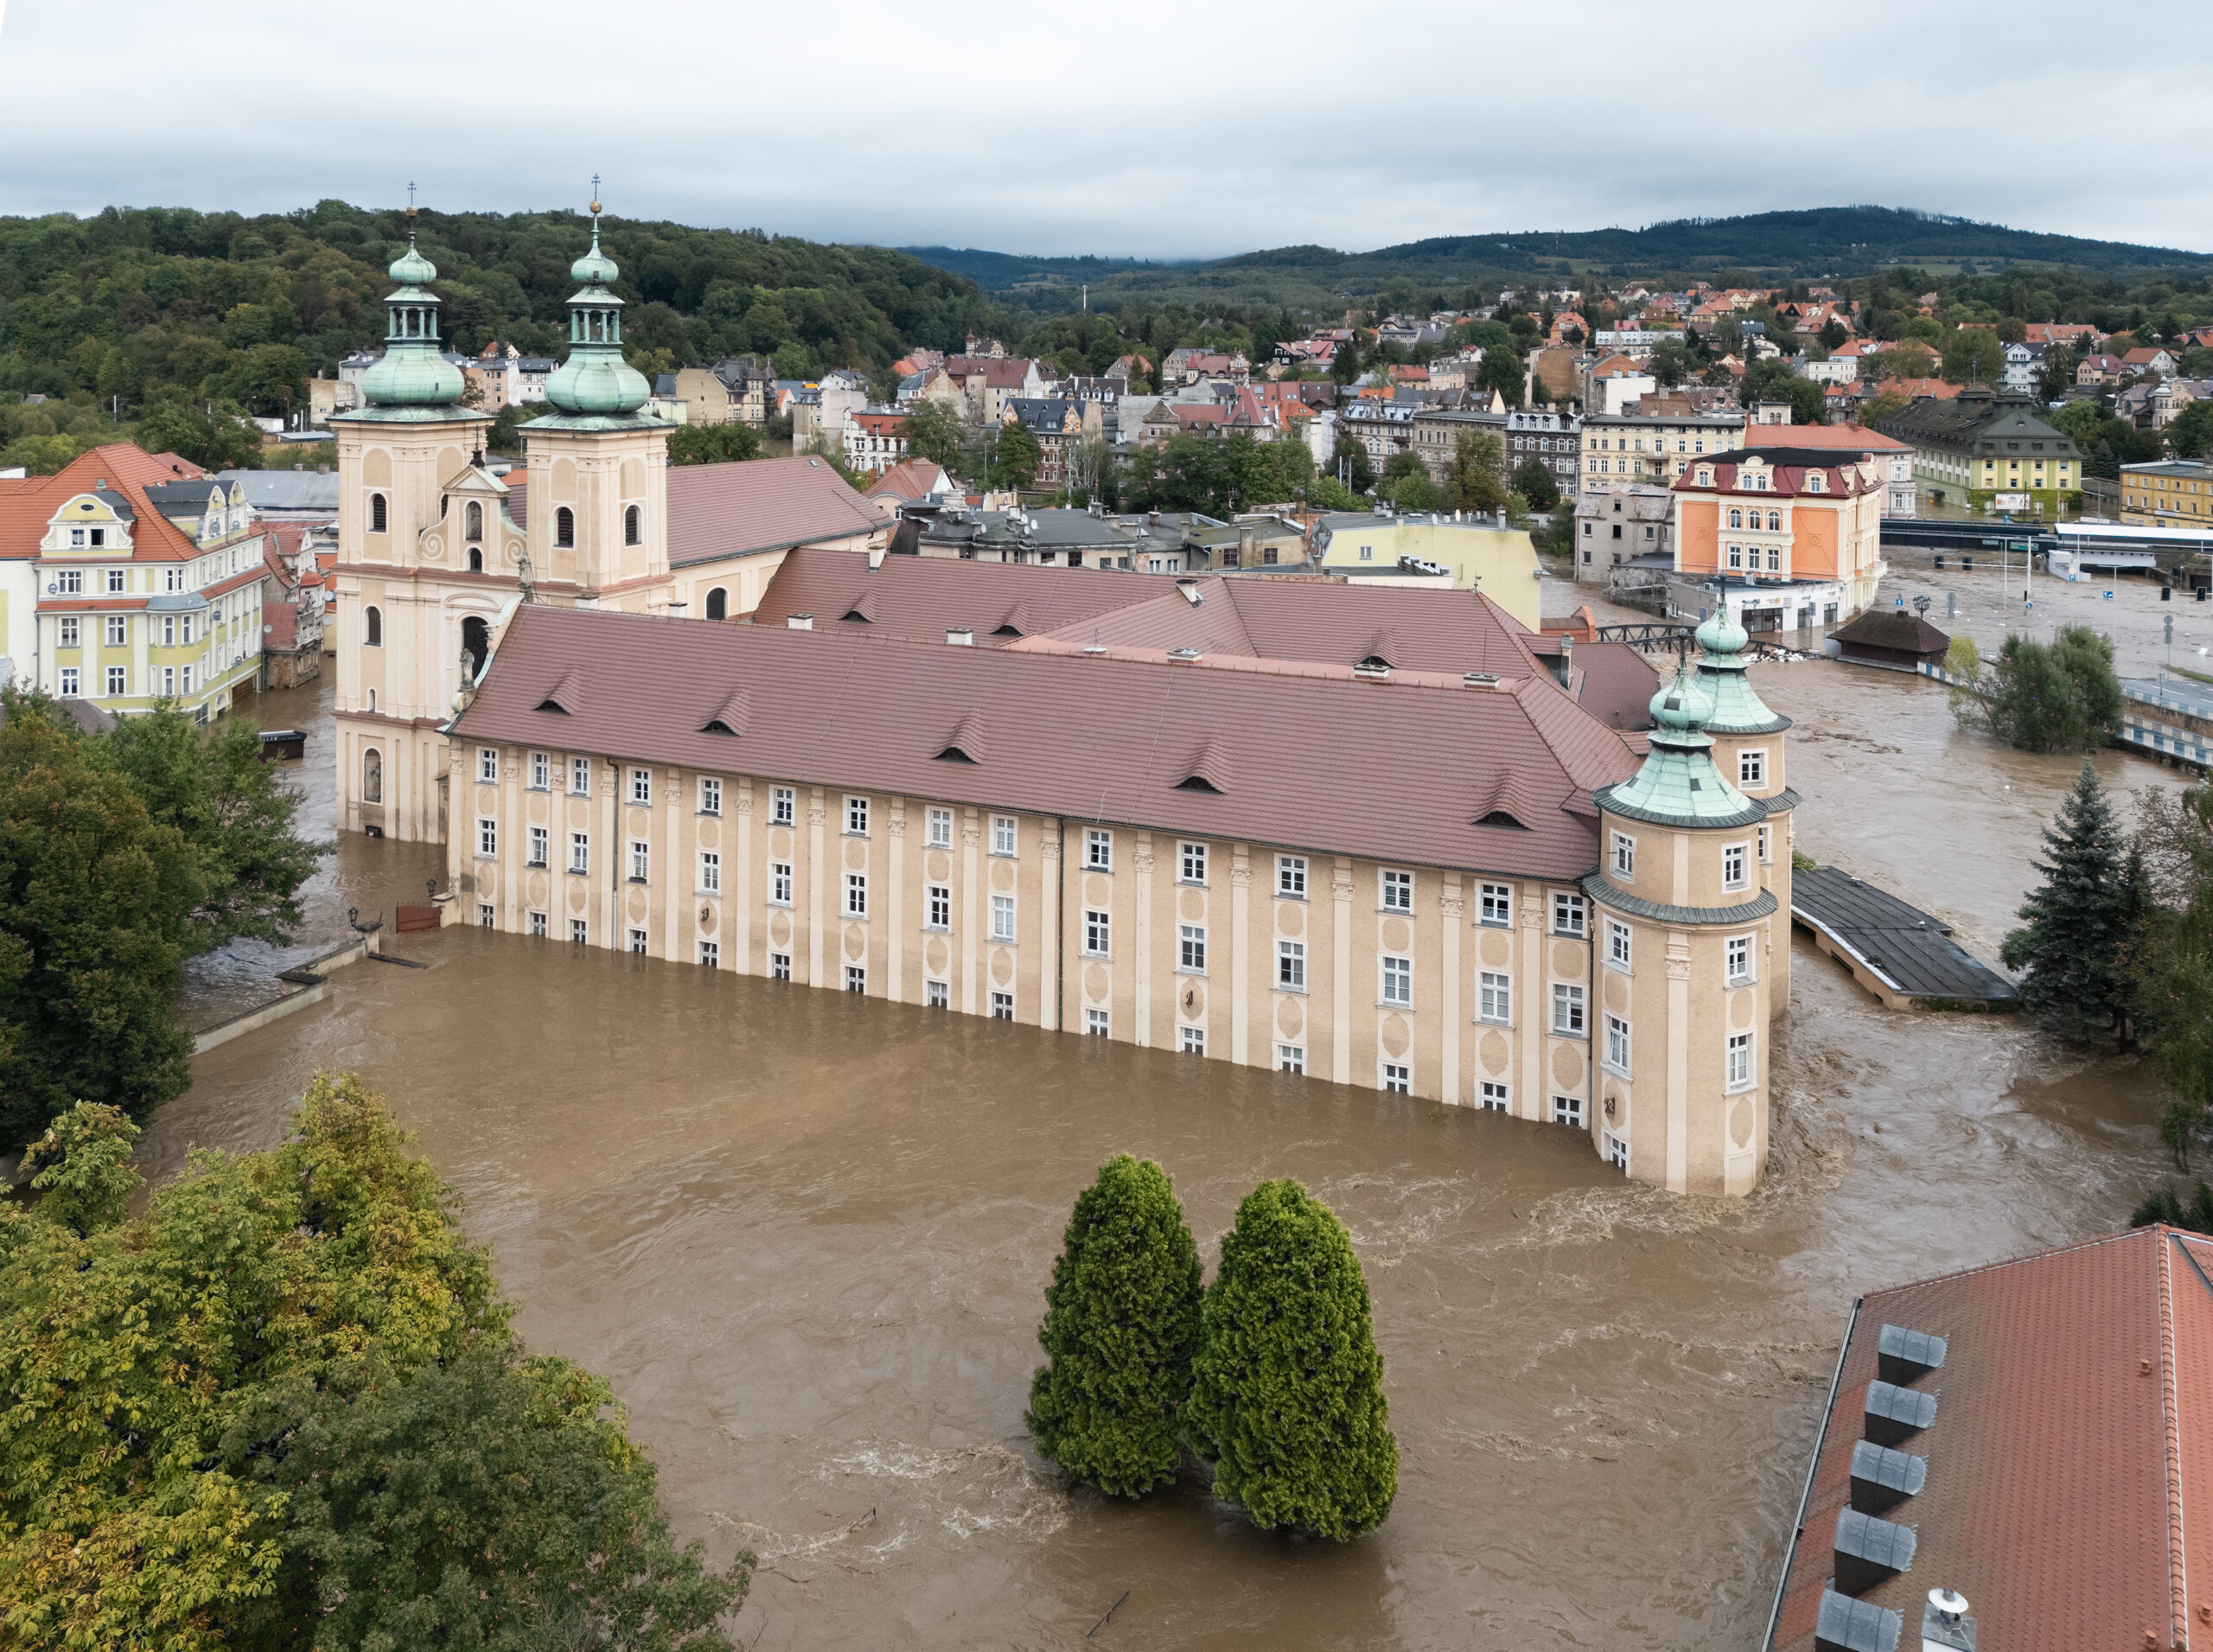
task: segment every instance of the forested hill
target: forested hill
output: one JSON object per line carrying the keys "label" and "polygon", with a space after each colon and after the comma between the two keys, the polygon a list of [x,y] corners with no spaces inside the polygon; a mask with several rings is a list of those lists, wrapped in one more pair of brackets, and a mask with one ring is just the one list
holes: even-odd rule
{"label": "forested hill", "polygon": [[[127,416],[150,400],[230,402],[260,414],[288,411],[303,395],[305,378],[383,336],[386,266],[405,244],[405,214],[327,201],[309,210],[255,217],[168,209],[110,209],[92,217],[0,218],[0,399],[88,392]],[[644,371],[741,352],[768,355],[787,376],[810,376],[834,366],[883,367],[912,346],[957,348],[971,327],[988,327],[992,312],[973,283],[893,251],[609,217],[602,244],[620,265],[628,353]],[[570,265],[590,243],[589,220],[571,213],[446,214],[426,211],[417,220],[421,249],[436,263],[450,347],[473,354],[494,338],[507,338],[527,353],[562,354]]]}
{"label": "forested hill", "polygon": [[940,270],[960,276],[986,291],[1001,291],[1035,283],[1078,284],[1100,282],[1106,277],[1126,272],[1192,267],[1202,260],[1150,260],[1093,256],[1068,257],[1029,257],[983,250],[932,246],[894,248]]}

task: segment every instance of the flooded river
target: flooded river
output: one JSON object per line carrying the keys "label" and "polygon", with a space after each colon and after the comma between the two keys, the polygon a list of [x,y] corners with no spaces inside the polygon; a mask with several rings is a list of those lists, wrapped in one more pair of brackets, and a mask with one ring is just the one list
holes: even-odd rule
{"label": "flooded river", "polygon": [[[431,968],[354,966],[328,1003],[199,1058],[193,1090],[160,1112],[141,1151],[151,1173],[174,1171],[188,1146],[265,1147],[316,1067],[361,1069],[462,1193],[530,1342],[609,1373],[655,1460],[679,1530],[762,1559],[739,1633],[759,1648],[1715,1648],[1756,1644],[1846,1314],[1854,1292],[2111,1228],[2159,1172],[2152,1096],[2130,1068],[2065,1056],[2014,1019],[1885,1012],[1802,942],[1776,1062],[1777,1114],[1769,1181],[1746,1202],[1693,1201],[1623,1183],[1565,1131],[1328,1083],[463,928],[393,943]],[[1253,1532],[1193,1483],[1136,1507],[1066,1490],[1035,1459],[1021,1423],[1046,1280],[1071,1200],[1103,1158],[1126,1149],[1168,1167],[1209,1266],[1240,1196],[1263,1177],[1299,1177],[1345,1218],[1368,1275],[1402,1466],[1390,1521],[1363,1542],[1300,1547]],[[1955,730],[1936,686],[1811,661],[1757,668],[1760,692],[1800,722],[1790,755],[1802,845],[1947,915],[1987,958],[2031,877],[2027,861],[2075,763],[2001,752]],[[310,898],[323,928],[418,895],[436,855],[351,838]],[[195,975],[201,1019],[254,986],[267,949],[239,948]],[[2116,785],[2174,783],[2171,773],[2114,753],[2099,761]],[[270,724],[322,718],[314,691],[251,708]],[[328,718],[320,721],[307,776],[327,819]]]}

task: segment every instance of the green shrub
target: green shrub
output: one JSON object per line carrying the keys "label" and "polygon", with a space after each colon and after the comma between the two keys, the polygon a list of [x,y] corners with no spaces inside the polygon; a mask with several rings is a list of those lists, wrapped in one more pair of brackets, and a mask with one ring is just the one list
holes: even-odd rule
{"label": "green shrub", "polygon": [[1221,1266],[1203,1304],[1202,1340],[1184,1419],[1195,1445],[1215,1468],[1214,1489],[1264,1528],[1284,1527],[1344,1540],[1372,1530],[1386,1518],[1396,1491],[1397,1451],[1381,1388],[1382,1362],[1374,1343],[1368,1288],[1342,1223],[1297,1182],[1265,1182],[1246,1198],[1222,1245]]}
{"label": "green shrub", "polygon": [[1176,1417],[1189,1388],[1198,1338],[1202,1274],[1197,1252],[1166,1175],[1157,1164],[1118,1154],[1077,1199],[1047,1294],[1049,1308],[1038,1337],[1051,1362],[1035,1374],[1028,1422],[1042,1453],[1073,1477],[1111,1495],[1134,1496],[1172,1482],[1180,1457]]}

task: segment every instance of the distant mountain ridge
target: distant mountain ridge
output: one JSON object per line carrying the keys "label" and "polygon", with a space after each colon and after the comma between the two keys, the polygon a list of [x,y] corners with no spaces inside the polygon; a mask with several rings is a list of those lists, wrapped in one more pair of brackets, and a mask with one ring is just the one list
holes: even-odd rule
{"label": "distant mountain ridge", "polygon": [[1797,277],[1865,274],[1888,264],[2034,263],[2099,271],[2213,266],[2213,253],[2027,231],[1895,207],[1848,206],[1660,222],[1636,230],[1540,231],[1431,238],[1358,253],[1307,244],[1266,249],[1213,260],[1027,258],[976,250],[915,247],[895,249],[998,293],[1038,279],[1089,280],[1107,293],[1154,284],[1170,274],[1213,288],[1250,279],[1310,283],[1342,290],[1372,290],[1401,276],[1425,282],[1462,282],[1483,274],[1599,266],[1623,274],[1704,274],[1737,269]]}

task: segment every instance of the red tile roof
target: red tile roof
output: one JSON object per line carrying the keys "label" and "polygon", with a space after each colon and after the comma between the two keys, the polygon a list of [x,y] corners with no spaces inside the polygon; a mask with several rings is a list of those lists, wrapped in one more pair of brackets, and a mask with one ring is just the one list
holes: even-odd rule
{"label": "red tile roof", "polygon": [[180,480],[173,463],[182,462],[173,456],[152,456],[132,443],[111,443],[89,450],[54,475],[0,482],[0,559],[35,558],[53,515],[69,497],[92,491],[99,483],[127,500],[133,515],[130,526],[133,561],[182,561],[199,555],[203,548],[167,520],[148,500],[143,488]]}
{"label": "red tile roof", "polygon": [[[1159,576],[1092,568],[1072,569],[891,555],[871,571],[866,557],[845,551],[802,548],[788,553],[764,589],[751,617],[757,626],[781,628],[795,614],[812,615],[817,630],[845,630],[941,644],[948,628],[969,628],[979,647],[998,647],[1017,639],[997,634],[1019,608],[1028,622],[1018,627],[1020,635],[1047,631],[1142,601],[1162,590]],[[846,620],[858,609],[865,618]]]}
{"label": "red tile roof", "polygon": [[673,567],[705,561],[881,532],[885,521],[830,465],[807,456],[672,467],[667,473],[668,554]]}
{"label": "red tile roof", "polygon": [[865,498],[875,499],[887,495],[910,501],[921,501],[937,492],[949,490],[951,484],[947,473],[937,462],[926,459],[909,459],[884,471],[866,491]]}
{"label": "red tile roof", "polygon": [[1811,1652],[1820,1596],[1834,1571],[1832,1549],[1839,1514],[1850,1503],[1850,1464],[1885,1323],[1947,1339],[1942,1366],[1910,1385],[1937,1397],[1934,1422],[1895,1449],[1927,1458],[1924,1486],[1881,1517],[1916,1531],[1911,1568],[1863,1591],[1858,1598],[1903,1616],[1901,1647],[1915,1644],[1927,1591],[1942,1586],[1966,1596],[1981,1648],[2013,1652],[2085,1652],[2206,1644],[2213,1601],[2213,1239],[2155,1226],[1865,1296],[1858,1306],[1842,1355],[1835,1400],[1821,1434],[1799,1535],[1779,1595],[1775,1652]]}
{"label": "red tile roof", "polygon": [[1910,443],[1861,425],[1848,423],[1818,425],[1755,426],[1758,444],[1807,449],[1837,449],[1855,452],[1901,454],[1913,451]]}
{"label": "red tile roof", "polygon": [[[496,644],[482,688],[454,724],[455,735],[754,775],[1424,864],[1565,879],[1589,872],[1597,857],[1590,788],[1627,777],[1638,762],[1627,742],[1576,706],[1547,675],[1474,688],[1443,673],[1363,682],[1344,667],[1211,658],[1192,665],[965,647],[533,605],[518,609]],[[1510,775],[1525,829],[1472,823]],[[960,764],[936,760],[961,724],[989,730],[984,761]],[[701,731],[717,710],[742,691],[749,714],[738,737]],[[1178,784],[1198,769],[1228,776],[1219,794],[1183,789]],[[566,679],[570,712],[536,709]],[[1326,762],[1310,745],[1316,730],[1330,734]]]}

